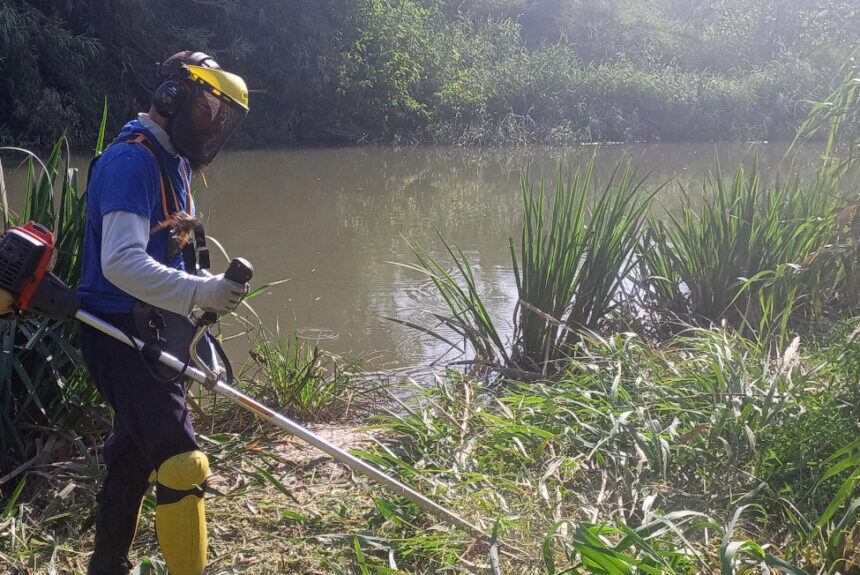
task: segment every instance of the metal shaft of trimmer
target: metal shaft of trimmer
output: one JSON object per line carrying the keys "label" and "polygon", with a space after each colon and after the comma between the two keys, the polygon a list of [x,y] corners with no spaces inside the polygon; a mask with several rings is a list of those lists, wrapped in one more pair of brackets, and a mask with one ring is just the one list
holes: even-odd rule
{"label": "metal shaft of trimmer", "polygon": [[[461,528],[477,539],[483,539],[487,537],[479,528],[369,464],[332,444],[283,415],[274,411],[220,380],[211,387],[215,392],[278,427],[296,436],[339,461],[352,470],[368,477],[414,503],[427,512],[444,522]],[[136,344],[140,350],[144,345],[143,341],[129,336],[119,329],[80,309],[74,316],[80,321],[132,347]],[[182,371],[185,364],[175,357],[161,350],[158,358],[159,362],[177,372]],[[202,385],[206,383],[206,373],[189,365],[185,370],[186,377]]]}

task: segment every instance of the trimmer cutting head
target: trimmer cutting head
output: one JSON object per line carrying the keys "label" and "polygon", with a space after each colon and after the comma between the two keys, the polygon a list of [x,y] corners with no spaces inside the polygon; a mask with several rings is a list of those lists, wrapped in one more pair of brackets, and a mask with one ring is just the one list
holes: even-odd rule
{"label": "trimmer cutting head", "polygon": [[73,318],[80,305],[80,300],[75,293],[51,272],[54,262],[54,239],[50,230],[34,222],[28,222],[27,224],[10,228],[0,238],[0,315],[12,312],[22,313],[32,311],[53,319],[68,320]]}

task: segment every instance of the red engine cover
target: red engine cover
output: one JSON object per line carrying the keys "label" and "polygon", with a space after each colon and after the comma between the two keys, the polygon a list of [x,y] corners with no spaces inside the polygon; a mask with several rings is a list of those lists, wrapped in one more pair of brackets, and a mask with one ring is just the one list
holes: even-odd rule
{"label": "red engine cover", "polygon": [[48,229],[37,223],[31,221],[23,226],[10,228],[6,233],[17,233],[24,236],[32,243],[44,246],[44,250],[34,272],[21,290],[16,303],[16,307],[23,311],[27,309],[33,295],[43,279],[53,266],[54,250],[54,236]]}

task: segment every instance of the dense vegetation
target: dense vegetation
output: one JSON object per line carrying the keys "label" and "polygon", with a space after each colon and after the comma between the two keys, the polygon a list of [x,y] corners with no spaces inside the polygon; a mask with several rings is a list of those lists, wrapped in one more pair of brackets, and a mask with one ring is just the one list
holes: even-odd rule
{"label": "dense vegetation", "polygon": [[[444,240],[444,259],[415,244],[416,264],[403,264],[429,277],[451,312],[433,319],[445,329],[409,324],[454,346],[472,349],[467,370],[441,372],[432,384],[379,401],[381,390],[362,387],[354,371],[296,339],[258,343],[243,375],[243,385],[303,419],[336,417],[359,401],[377,408],[377,439],[357,446],[363,456],[500,536],[504,544],[477,543],[376,487],[273,440],[264,429],[221,405],[200,407],[204,442],[219,476],[212,482],[222,494],[211,507],[214,572],[434,573],[453,567],[465,573],[587,573],[610,574],[856,573],[860,567],[860,393],[860,330],[857,326],[860,236],[856,118],[860,86],[850,62],[841,71],[842,82],[802,125],[795,141],[823,137],[821,170],[807,178],[765,178],[756,166],[715,171],[677,212],[666,214],[651,200],[658,183],[637,179],[635,166],[621,163],[608,180],[598,181],[592,164],[539,181],[523,176],[523,227],[509,245],[519,298],[512,342],[499,337],[467,255]],[[14,573],[84,572],[99,463],[98,425],[106,423],[63,325],[32,318],[5,319],[0,378],[0,436],[4,441],[0,470],[0,565]],[[81,204],[62,139],[43,168],[31,159],[25,214],[52,226],[62,244],[56,272],[74,283],[79,263]],[[164,573],[150,529],[140,533],[141,573]],[[152,520],[152,496],[144,504],[144,522]]]}
{"label": "dense vegetation", "polygon": [[860,12],[850,0],[716,0],[596,0],[286,0],[221,0],[217,2],[1,0],[0,9],[0,143],[47,145],[65,130],[74,145],[88,145],[97,130],[96,119],[106,97],[111,107],[111,131],[135,111],[146,109],[154,80],[154,63],[179,49],[194,48],[214,53],[223,65],[246,76],[252,89],[252,112],[239,144],[261,144],[387,141],[426,141],[466,143],[598,140],[772,139],[791,136],[808,110],[808,101],[822,99],[836,67],[860,34]]}
{"label": "dense vegetation", "polygon": [[[109,424],[109,418],[96,409],[98,394],[89,381],[80,353],[74,346],[77,329],[76,324],[68,324],[44,318],[8,315],[0,318],[2,360],[0,364],[0,475],[5,474],[13,463],[18,463],[42,453],[41,433],[31,426],[46,423],[71,427],[91,418],[101,430]],[[3,204],[3,229],[33,221],[41,222],[54,232],[57,252],[53,272],[68,285],[78,285],[81,275],[86,203],[78,184],[78,172],[69,165],[68,144],[65,138],[59,138],[48,160],[43,163],[34,155],[27,153],[27,184],[24,208],[21,214],[13,213],[6,203],[6,189],[0,176],[0,194]]]}
{"label": "dense vegetation", "polygon": [[[418,408],[382,419],[385,427],[395,431],[401,448],[368,454],[375,461],[435,490],[472,517],[499,513],[509,541],[529,550],[520,555],[523,573],[678,573],[719,572],[854,573],[860,566],[857,359],[857,272],[860,223],[857,213],[855,138],[843,129],[854,113],[860,89],[851,69],[844,82],[804,124],[798,142],[820,132],[827,136],[820,171],[806,180],[766,180],[757,168],[740,167],[728,178],[717,168],[695,197],[688,196],[679,213],[661,214],[629,165],[620,164],[607,182],[596,183],[592,163],[571,175],[559,169],[553,185],[523,177],[524,223],[519,245],[511,239],[511,256],[519,297],[511,341],[502,341],[487,309],[468,258],[456,247],[443,242],[447,257],[438,260],[421,246],[412,246],[419,263],[411,267],[429,276],[450,309],[450,316],[434,315],[435,328],[414,326],[473,354],[471,375],[501,375],[495,389],[480,389],[481,380],[452,373],[424,393]],[[446,561],[428,538],[408,544],[429,561]],[[424,538],[405,527],[411,520],[381,512],[402,538]],[[412,569],[420,565],[401,544],[391,543]],[[368,565],[380,567],[385,554],[376,553]]]}

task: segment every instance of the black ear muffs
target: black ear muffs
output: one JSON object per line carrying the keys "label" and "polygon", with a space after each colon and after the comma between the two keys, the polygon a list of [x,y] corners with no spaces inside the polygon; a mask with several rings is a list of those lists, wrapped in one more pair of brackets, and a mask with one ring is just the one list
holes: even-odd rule
{"label": "black ear muffs", "polygon": [[172,80],[168,80],[161,84],[154,93],[152,99],[152,104],[156,112],[160,115],[166,118],[173,118],[179,110],[184,100],[187,89],[182,81]]}
{"label": "black ear muffs", "polygon": [[195,52],[183,58],[174,58],[163,64],[157,64],[156,75],[162,82],[154,92],[152,98],[152,106],[158,114],[166,118],[173,118],[178,112],[190,88],[181,80],[185,77],[182,72],[184,65],[189,65],[219,68],[218,63],[210,56],[202,52]]}

